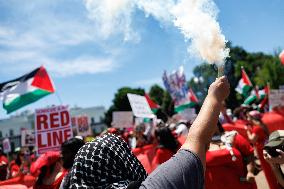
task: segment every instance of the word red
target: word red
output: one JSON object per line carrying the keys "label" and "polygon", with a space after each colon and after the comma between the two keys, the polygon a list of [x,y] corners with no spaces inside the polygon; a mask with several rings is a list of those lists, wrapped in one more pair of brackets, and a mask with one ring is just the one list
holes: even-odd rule
{"label": "word red", "polygon": [[49,114],[45,114],[37,115],[36,120],[36,124],[38,132],[39,131],[53,128],[64,127],[69,125],[70,123],[70,117],[68,111],[64,110],[66,111],[58,112],[54,112]]}

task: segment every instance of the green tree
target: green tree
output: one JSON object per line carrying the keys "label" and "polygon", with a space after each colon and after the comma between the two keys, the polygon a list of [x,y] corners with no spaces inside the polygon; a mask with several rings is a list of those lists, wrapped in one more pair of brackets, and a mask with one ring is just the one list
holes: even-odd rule
{"label": "green tree", "polygon": [[170,95],[166,90],[164,93],[162,107],[162,111],[166,113],[168,116],[172,116],[175,112],[174,111],[174,103]]}
{"label": "green tree", "polygon": [[160,86],[156,84],[152,86],[151,87],[149,93],[150,98],[156,103],[160,105],[160,111],[159,111],[156,113],[157,117],[166,121],[166,118],[164,117],[172,116],[174,113],[174,104],[171,97],[169,93]]}
{"label": "green tree", "polygon": [[279,86],[284,84],[284,66],[280,62],[278,55],[278,53],[273,54],[265,54],[261,52],[253,53],[249,53],[240,47],[231,47],[230,60],[234,63],[235,71],[234,76],[239,80],[241,77],[241,67],[243,66],[245,69],[253,84],[262,87],[266,85],[269,81],[271,88],[277,89]]}
{"label": "green tree", "polygon": [[258,70],[254,79],[254,81],[257,85],[261,86],[265,86],[268,81],[271,88],[278,89],[280,85],[283,85],[284,83],[284,67],[280,62],[280,61],[274,58],[273,59],[265,61],[262,66],[261,69]]}
{"label": "green tree", "polygon": [[[248,52],[241,47],[233,47],[229,42],[228,46],[230,49],[230,56],[227,60],[225,64],[225,73],[230,83],[231,87],[231,92],[229,97],[227,98],[226,103],[228,107],[233,109],[243,103],[244,99],[234,91],[241,77],[241,67],[245,67],[244,68],[252,82],[254,86],[256,85],[260,87],[264,87],[269,81],[271,89],[277,89],[279,86],[284,84],[284,66],[280,62],[278,55],[280,53],[270,54],[265,54],[261,52],[253,53]],[[198,98],[202,101],[206,95],[209,85],[214,81],[217,76],[216,70],[210,64],[204,64],[196,66],[193,71],[194,77],[189,80],[188,85],[195,91]],[[202,80],[199,79],[202,78]]]}
{"label": "green tree", "polygon": [[206,96],[207,95],[207,91],[210,85],[215,79],[217,76],[217,72],[215,67],[206,63],[202,63],[204,64],[199,65],[194,68],[193,73],[194,77],[192,78],[188,81],[188,85],[195,93],[198,99],[202,102]]}
{"label": "green tree", "polygon": [[163,100],[165,91],[163,88],[156,84],[152,86],[151,87],[149,91],[149,95],[150,97],[153,101],[161,106],[163,104]]}

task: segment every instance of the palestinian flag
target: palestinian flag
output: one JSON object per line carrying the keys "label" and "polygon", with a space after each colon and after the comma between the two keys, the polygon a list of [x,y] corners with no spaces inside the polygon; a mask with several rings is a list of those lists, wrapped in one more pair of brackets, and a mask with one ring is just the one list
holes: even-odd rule
{"label": "palestinian flag", "polygon": [[269,91],[269,86],[268,85],[266,86],[261,90],[259,90],[258,94],[258,98],[260,101],[267,97],[268,97]]}
{"label": "palestinian flag", "polygon": [[0,84],[0,98],[3,103],[3,108],[9,113],[10,113],[24,106],[34,102],[40,99],[45,96],[55,92],[55,90],[51,80],[45,68],[43,67],[39,67],[31,72],[20,77],[16,79],[5,82]]}
{"label": "palestinian flag", "polygon": [[188,108],[192,108],[195,107],[198,102],[199,102],[196,96],[191,88],[189,88],[188,93],[188,101],[185,103],[178,106],[175,106],[175,112],[181,112]]}
{"label": "palestinian flag", "polygon": [[156,113],[160,107],[160,106],[153,101],[152,101],[150,97],[146,92],[145,95],[144,95],[153,113]]}
{"label": "palestinian flag", "polygon": [[191,88],[189,88],[189,94],[188,92],[190,102],[196,104],[199,102],[195,94]]}
{"label": "palestinian flag", "polygon": [[262,109],[264,108],[267,103],[268,105],[269,92],[270,94],[269,84],[265,86],[264,89],[263,89],[259,92],[260,100],[261,100],[259,105],[257,106],[261,109]]}
{"label": "palestinian flag", "polygon": [[239,82],[236,88],[235,89],[237,92],[245,97],[248,97],[250,93],[249,93],[253,86],[243,67],[241,69],[242,73],[242,77]]}
{"label": "palestinian flag", "polygon": [[243,104],[247,105],[251,105],[251,104],[259,99],[258,90],[256,89],[254,90],[252,90],[250,94],[245,100]]}

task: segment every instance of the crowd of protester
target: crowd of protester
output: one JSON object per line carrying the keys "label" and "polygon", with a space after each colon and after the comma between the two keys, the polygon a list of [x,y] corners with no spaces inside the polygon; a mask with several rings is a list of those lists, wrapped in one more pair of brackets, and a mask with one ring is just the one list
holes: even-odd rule
{"label": "crowd of protester", "polygon": [[[47,152],[37,157],[32,148],[17,148],[14,154],[8,158],[0,147],[0,187],[7,188],[13,184],[16,188],[33,188],[37,189],[82,188],[161,188],[165,189],[169,188],[216,189],[240,189],[253,189],[257,188],[255,177],[262,169],[270,189],[284,188],[284,177],[280,166],[284,163],[284,131],[280,130],[270,133],[269,129],[262,121],[262,114],[250,107],[240,107],[233,111],[227,111],[223,102],[229,93],[229,85],[227,80],[223,77],[218,79],[210,86],[208,94],[200,111],[194,120],[183,120],[178,114],[166,120],[152,120],[146,123],[139,123],[131,129],[123,129],[109,128],[92,141],[85,143],[83,138],[75,137],[64,142],[61,147],[61,151],[53,151]],[[232,123],[237,120],[241,120],[244,126],[244,133],[233,130],[225,131],[221,124]]]}

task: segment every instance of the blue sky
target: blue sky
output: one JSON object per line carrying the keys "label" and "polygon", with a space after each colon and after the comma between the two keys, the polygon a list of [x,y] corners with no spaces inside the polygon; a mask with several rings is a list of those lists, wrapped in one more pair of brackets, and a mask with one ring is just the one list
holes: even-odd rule
{"label": "blue sky", "polygon": [[[187,42],[177,29],[169,25],[160,23],[150,16],[146,16],[142,11],[136,11],[132,17],[133,40],[125,41],[125,37],[119,31],[110,37],[105,38],[98,33],[98,26],[94,22],[83,0],[52,0],[48,1],[36,0],[30,1],[9,0],[0,2],[0,83],[15,78],[24,74],[41,65],[45,66],[52,78],[58,93],[64,104],[75,105],[85,107],[102,105],[108,108],[117,89],[124,86],[148,88],[155,83],[161,84],[161,76],[164,70],[172,71],[182,64],[185,69],[188,80],[192,75],[192,69],[203,61],[187,53]],[[219,10],[218,19],[223,32],[227,39],[251,52],[261,51],[267,53],[273,53],[276,48],[284,48],[284,27],[283,23],[284,13],[283,2],[279,0],[268,1],[264,0],[214,0]],[[60,104],[56,95],[50,95],[33,104],[23,108],[15,114],[27,109],[31,110],[53,104]],[[0,112],[0,118],[8,117],[1,107]]]}

